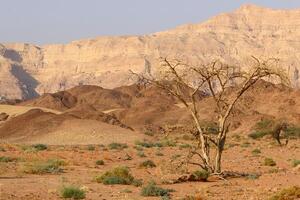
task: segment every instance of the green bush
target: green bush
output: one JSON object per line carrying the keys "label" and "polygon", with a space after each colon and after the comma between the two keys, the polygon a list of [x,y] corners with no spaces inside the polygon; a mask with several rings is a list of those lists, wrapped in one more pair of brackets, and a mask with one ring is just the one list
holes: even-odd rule
{"label": "green bush", "polygon": [[87,148],[88,151],[94,151],[95,150],[95,146],[93,145],[88,145]]}
{"label": "green bush", "polygon": [[267,166],[276,166],[276,162],[271,158],[265,158],[264,161],[264,165]]}
{"label": "green bush", "polygon": [[300,127],[293,126],[289,126],[291,127],[288,127],[286,131],[286,135],[290,138],[300,138]]}
{"label": "green bush", "polygon": [[143,151],[138,151],[137,154],[139,157],[146,157],[146,156]]}
{"label": "green bush", "polygon": [[149,131],[145,131],[144,134],[150,136],[154,136],[154,132],[147,130]]}
{"label": "green bush", "polygon": [[151,142],[146,140],[142,141],[137,141],[134,143],[138,146],[145,147],[145,148],[162,147],[172,147],[176,146],[176,142],[172,140],[168,139],[163,139],[159,142]]}
{"label": "green bush", "polygon": [[246,179],[254,180],[259,178],[261,176],[258,174],[250,174],[246,176]]}
{"label": "green bush", "polygon": [[48,149],[48,146],[44,144],[35,144],[31,146],[38,151],[42,151]]}
{"label": "green bush", "polygon": [[180,144],[179,147],[179,149],[191,148],[191,145],[189,144]]}
{"label": "green bush", "polygon": [[154,143],[147,141],[137,141],[134,143],[138,146],[144,147],[147,148],[158,147],[162,147],[162,144],[160,143]]}
{"label": "green bush", "polygon": [[128,145],[124,143],[112,143],[108,145],[108,148],[112,150],[122,150],[129,147],[128,146]]}
{"label": "green bush", "polygon": [[96,182],[105,184],[106,185],[112,185],[116,184],[129,185],[133,184],[135,180],[133,176],[131,174],[128,168],[129,167],[118,167],[106,172],[100,176],[95,177]]}
{"label": "green bush", "polygon": [[145,160],[147,161],[143,161],[139,166],[143,168],[152,168],[156,167],[156,164],[151,160]]}
{"label": "green bush", "polygon": [[64,186],[61,191],[61,196],[64,198],[80,199],[84,199],[86,195],[84,190],[83,190],[76,186]]}
{"label": "green bush", "polygon": [[18,160],[15,158],[8,157],[4,156],[1,156],[0,158],[0,162],[12,162]]}
{"label": "green bush", "polygon": [[256,131],[249,134],[248,137],[252,138],[253,139],[259,139],[264,137],[265,136],[270,134],[271,133],[273,132],[270,130],[266,130],[268,131]]}
{"label": "green bush", "polygon": [[204,170],[196,170],[198,171],[194,171],[192,174],[193,180],[191,181],[207,181],[207,180],[209,176],[210,175],[208,171]]}
{"label": "green bush", "polygon": [[293,160],[292,161],[292,167],[298,167],[296,166],[300,165],[300,160],[295,159]]}
{"label": "green bush", "polygon": [[261,154],[261,150],[259,149],[254,149],[252,152],[253,155],[256,155]]}
{"label": "green bush", "polygon": [[149,185],[144,186],[141,191],[141,195],[146,197],[153,196],[168,196],[171,194],[169,193],[173,191],[173,190],[161,188],[162,187],[158,187],[154,181],[152,181],[147,184]]}
{"label": "green bush", "polygon": [[300,198],[300,187],[298,186],[295,186],[287,188],[281,190],[281,191],[278,192],[270,198],[268,199],[271,200],[295,200]]}
{"label": "green bush", "polygon": [[158,151],[158,153],[157,151],[155,155],[158,156],[164,156],[164,154],[162,152]]}
{"label": "green bush", "polygon": [[60,167],[66,164],[65,163],[63,160],[53,159],[51,159],[46,161],[41,161],[29,163],[27,163],[24,165],[23,172],[31,174],[39,174],[54,173],[58,173],[63,171],[64,170]]}
{"label": "green bush", "polygon": [[96,165],[104,165],[104,161],[102,160],[97,160],[96,163]]}

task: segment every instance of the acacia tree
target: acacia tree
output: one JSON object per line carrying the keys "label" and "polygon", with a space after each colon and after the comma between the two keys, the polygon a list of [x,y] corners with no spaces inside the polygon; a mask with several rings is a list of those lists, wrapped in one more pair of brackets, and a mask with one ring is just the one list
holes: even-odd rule
{"label": "acacia tree", "polygon": [[[226,140],[230,125],[230,116],[235,106],[245,92],[261,79],[267,78],[276,79],[285,84],[289,83],[288,77],[284,71],[278,67],[278,60],[274,59],[269,59],[265,61],[261,61],[253,56],[254,63],[247,72],[238,67],[225,64],[219,61],[215,61],[208,64],[204,64],[192,65],[176,59],[170,60],[166,58],[161,58],[161,70],[155,74],[139,74],[132,72],[138,79],[138,82],[142,84],[152,84],[166,91],[178,99],[187,109],[191,115],[197,131],[191,132],[195,138],[196,146],[192,149],[187,157],[187,162],[191,164],[197,165],[211,173],[221,174],[221,166],[222,154]],[[212,98],[215,104],[216,111],[212,107],[212,112],[217,112],[217,134],[209,134],[201,123],[199,109],[197,106],[197,95],[203,92]],[[197,156],[197,161],[193,163],[194,156]]]}

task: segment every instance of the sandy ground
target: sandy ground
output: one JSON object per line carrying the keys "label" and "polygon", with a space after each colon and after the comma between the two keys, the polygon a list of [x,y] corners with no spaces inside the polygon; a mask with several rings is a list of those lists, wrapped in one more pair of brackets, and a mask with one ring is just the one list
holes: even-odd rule
{"label": "sandy ground", "polygon": [[[200,195],[203,199],[222,200],[234,200],[238,199],[261,200],[267,199],[271,195],[283,188],[296,185],[300,186],[300,170],[291,166],[291,160],[300,158],[299,140],[291,140],[287,147],[282,147],[275,145],[271,139],[267,139],[259,141],[243,137],[239,141],[231,137],[228,141],[228,146],[224,153],[223,161],[223,169],[227,171],[232,171],[252,173],[258,173],[262,175],[258,178],[254,179],[240,178],[233,178],[226,180],[211,179],[207,182],[189,182],[177,184],[169,184],[165,183],[169,176],[172,176],[170,161],[182,157],[187,154],[187,149],[180,148],[180,144],[192,142],[187,140],[177,139],[181,136],[172,136],[172,140],[176,140],[176,147],[148,148],[144,148],[143,151],[146,157],[142,158],[137,155],[134,142],[128,137],[118,133],[118,137],[130,147],[123,150],[112,150],[101,147],[98,139],[94,150],[89,150],[86,145],[70,145],[50,146],[48,150],[36,152],[27,152],[21,149],[21,145],[0,144],[5,151],[0,152],[0,156],[6,156],[18,158],[18,161],[6,163],[1,163],[0,186],[0,199],[7,200],[19,200],[61,199],[59,191],[62,186],[71,184],[75,185],[82,186],[87,190],[86,195],[86,199],[109,199],[116,200],[149,199],[161,199],[157,197],[142,197],[140,194],[141,188],[129,185],[104,185],[93,181],[93,177],[117,166],[128,166],[135,178],[143,179],[144,184],[153,179],[159,186],[175,190],[172,194],[171,199],[181,199],[187,195]],[[44,160],[49,158],[58,158],[63,160],[68,164],[64,167],[64,172],[57,174],[35,175],[22,173],[22,167],[25,162],[30,162],[36,160]],[[140,168],[139,164],[143,161],[149,159],[153,160],[157,167],[149,169]],[[267,157],[273,158],[278,165],[272,167],[263,165],[263,160]],[[104,160],[105,164],[101,166],[95,164],[95,160]],[[147,136],[134,132],[137,138],[150,138]],[[255,149],[261,149],[261,154],[253,155],[252,152]],[[155,141],[159,141],[161,136],[154,137],[150,140]],[[156,155],[158,151],[163,154],[160,156]],[[131,191],[131,193],[124,192],[125,189]],[[129,155],[132,159],[127,159]],[[104,143],[108,140],[103,140]]]}

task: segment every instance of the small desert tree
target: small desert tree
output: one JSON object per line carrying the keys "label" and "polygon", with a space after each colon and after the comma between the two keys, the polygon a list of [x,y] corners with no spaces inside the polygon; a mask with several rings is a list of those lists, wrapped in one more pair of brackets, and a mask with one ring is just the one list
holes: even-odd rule
{"label": "small desert tree", "polygon": [[[166,58],[161,58],[161,69],[155,75],[149,74],[139,74],[132,72],[138,79],[138,82],[142,84],[152,84],[166,91],[178,99],[187,109],[191,115],[197,131],[191,132],[195,137],[197,145],[191,150],[187,160],[191,164],[197,165],[211,173],[221,173],[221,161],[225,143],[231,120],[230,116],[235,106],[245,92],[261,79],[267,78],[272,79],[276,78],[283,83],[289,83],[288,79],[284,71],[278,67],[276,59],[269,59],[265,61],[261,61],[253,57],[254,61],[246,72],[240,67],[228,65],[218,61],[215,61],[208,64],[200,64],[194,65],[182,62],[181,60],[170,60]],[[200,115],[197,105],[197,97],[201,93],[212,97],[215,104],[214,109],[212,106],[212,112],[217,112],[217,134],[209,134],[201,124],[199,115]],[[198,157],[197,162],[190,162],[194,156]]]}

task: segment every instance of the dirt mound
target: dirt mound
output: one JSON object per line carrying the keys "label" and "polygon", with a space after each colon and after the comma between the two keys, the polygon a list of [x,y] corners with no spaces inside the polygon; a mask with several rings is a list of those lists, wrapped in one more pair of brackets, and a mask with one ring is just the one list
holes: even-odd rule
{"label": "dirt mound", "polygon": [[[62,122],[67,119],[63,116],[48,112],[43,111],[40,109],[32,109],[25,113],[15,117],[9,120],[0,127],[0,136],[3,140],[3,138],[12,136],[17,137],[24,137],[33,136],[37,134],[47,133],[50,132],[62,123]],[[68,117],[71,118],[71,116]]]}
{"label": "dirt mound", "polygon": [[119,121],[116,117],[117,116],[106,114],[104,113],[99,111],[92,106],[91,105],[87,105],[83,104],[85,105],[80,105],[70,109],[63,114],[61,115],[69,115],[74,116],[80,119],[94,120],[103,122],[109,124],[118,126],[123,128],[127,128],[128,129],[133,130],[131,127],[127,126]]}
{"label": "dirt mound", "polygon": [[122,107],[128,107],[131,100],[130,96],[114,90],[104,89],[100,87],[96,86],[84,85],[86,86],[78,86],[66,91],[63,91],[52,94],[46,94],[39,97],[35,99],[23,102],[21,105],[32,106],[36,106],[54,109],[57,110],[64,111],[79,105],[83,105],[85,104],[90,105],[94,105],[97,110],[103,110]]}
{"label": "dirt mound", "polygon": [[[0,126],[0,139],[14,138],[18,138],[18,139],[34,137],[51,134],[55,132],[60,131],[62,125],[67,123],[70,127],[64,127],[64,131],[66,131],[76,124],[76,126],[84,121],[85,127],[88,120],[92,124],[97,124],[95,123],[103,124],[103,123],[122,128],[133,130],[133,129],[120,122],[115,116],[106,114],[96,110],[96,109],[91,106],[86,105],[84,106],[78,106],[68,110],[68,111],[61,114],[57,114],[49,112],[44,111],[40,109],[32,109],[24,113],[10,119]],[[71,123],[73,120],[74,124]]]}

